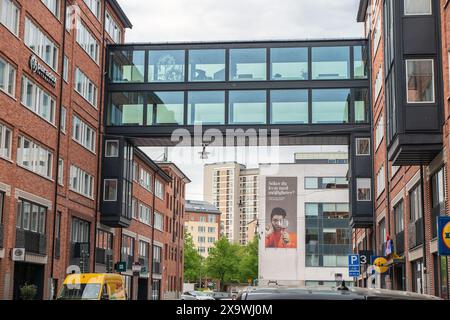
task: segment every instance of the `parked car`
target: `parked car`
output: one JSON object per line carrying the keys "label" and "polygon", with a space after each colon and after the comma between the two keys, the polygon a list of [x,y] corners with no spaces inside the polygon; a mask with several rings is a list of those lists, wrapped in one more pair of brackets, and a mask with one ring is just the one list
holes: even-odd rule
{"label": "parked car", "polygon": [[124,279],[122,275],[116,274],[72,274],[67,276],[59,293],[57,299],[60,300],[126,300],[127,296]]}
{"label": "parked car", "polygon": [[181,296],[181,300],[215,300],[211,295],[205,292],[197,291],[190,291],[183,293]]}
{"label": "parked car", "polygon": [[230,293],[226,292],[212,292],[210,295],[216,300],[232,300]]}

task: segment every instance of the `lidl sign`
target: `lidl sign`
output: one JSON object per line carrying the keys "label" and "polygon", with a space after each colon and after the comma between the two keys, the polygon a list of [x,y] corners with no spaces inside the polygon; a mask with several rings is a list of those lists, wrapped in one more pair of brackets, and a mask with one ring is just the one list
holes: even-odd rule
{"label": "lidl sign", "polygon": [[442,256],[450,256],[450,217],[439,217],[438,223],[439,247],[439,255]]}

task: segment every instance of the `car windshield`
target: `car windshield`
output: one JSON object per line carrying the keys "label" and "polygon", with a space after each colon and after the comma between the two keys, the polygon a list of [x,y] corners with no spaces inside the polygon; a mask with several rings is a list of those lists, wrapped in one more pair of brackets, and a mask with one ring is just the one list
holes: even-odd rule
{"label": "car windshield", "polygon": [[93,300],[98,299],[99,294],[101,286],[101,284],[76,284],[64,285],[57,299],[64,300]]}
{"label": "car windshield", "polygon": [[208,296],[208,294],[203,292],[193,292],[192,294],[196,296]]}

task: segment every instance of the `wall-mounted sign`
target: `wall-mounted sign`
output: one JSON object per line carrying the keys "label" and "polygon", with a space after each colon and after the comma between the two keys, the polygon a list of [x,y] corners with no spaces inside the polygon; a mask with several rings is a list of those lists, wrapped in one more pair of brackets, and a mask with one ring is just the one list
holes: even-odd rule
{"label": "wall-mounted sign", "polygon": [[439,255],[442,256],[450,256],[450,217],[439,217],[438,224],[439,229],[438,227],[439,249]]}
{"label": "wall-mounted sign", "polygon": [[36,55],[32,55],[30,58],[29,62],[29,66],[32,72],[37,74],[43,78],[43,79],[54,87],[56,87],[57,79],[55,75],[50,71],[42,64],[39,61]]}
{"label": "wall-mounted sign", "polygon": [[12,251],[12,260],[15,261],[25,261],[25,249],[23,248],[13,248]]}

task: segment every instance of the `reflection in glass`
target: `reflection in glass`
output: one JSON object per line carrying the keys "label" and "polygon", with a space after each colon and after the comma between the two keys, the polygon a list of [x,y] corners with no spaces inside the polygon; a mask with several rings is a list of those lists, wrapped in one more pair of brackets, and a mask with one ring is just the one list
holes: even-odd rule
{"label": "reflection in glass", "polygon": [[144,117],[143,113],[144,109],[144,99],[143,94],[138,93],[134,92],[120,92],[116,93],[112,93],[111,96],[107,123],[112,126],[123,125],[143,125]]}
{"label": "reflection in glass", "polygon": [[271,93],[271,124],[285,124],[294,123],[301,124],[308,123],[308,90],[273,90]]}
{"label": "reflection in glass", "polygon": [[367,77],[367,69],[366,65],[367,61],[367,47],[363,46],[355,46],[353,50],[354,50],[354,78],[357,79],[366,79]]}
{"label": "reflection in glass", "polygon": [[145,62],[145,51],[111,51],[111,76],[112,82],[118,83],[137,82],[144,82]]}
{"label": "reflection in glass", "polygon": [[355,89],[355,103],[354,107],[355,117],[355,123],[367,123],[369,118],[369,93],[368,89]]}
{"label": "reflection in glass", "polygon": [[266,49],[230,49],[230,81],[259,81],[267,79],[266,70]]}
{"label": "reflection in glass", "polygon": [[435,101],[434,82],[434,61],[431,59],[425,59],[421,60],[406,60],[407,80],[407,103],[432,103]]}
{"label": "reflection in glass", "polygon": [[317,48],[312,48],[312,79],[315,80],[340,79],[350,79],[350,52],[349,47],[319,47]]}
{"label": "reflection in glass", "polygon": [[189,50],[189,81],[225,81],[225,50],[219,49],[211,49],[207,50]]}
{"label": "reflection in glass", "polygon": [[[153,92],[149,94],[147,110],[147,115],[153,114],[152,119],[155,119],[155,124],[184,124],[184,92]],[[147,125],[152,125],[152,123],[147,120]],[[146,119],[149,119],[148,115]]]}
{"label": "reflection in glass", "polygon": [[149,51],[149,82],[184,82],[185,50],[161,50],[157,51]]}
{"label": "reflection in glass", "polygon": [[308,48],[272,48],[271,51],[271,80],[308,80]]}
{"label": "reflection in glass", "polygon": [[206,91],[198,92],[194,91],[188,93],[188,125],[205,124],[211,125],[216,124],[225,124],[225,91]]}
{"label": "reflection in glass", "polygon": [[312,120],[314,124],[327,123],[348,123],[348,115],[350,100],[350,89],[325,89],[321,90],[312,90]]}
{"label": "reflection in glass", "polygon": [[266,91],[229,91],[229,113],[230,111],[229,120],[230,124],[266,124]]}

